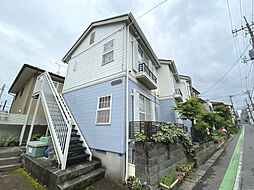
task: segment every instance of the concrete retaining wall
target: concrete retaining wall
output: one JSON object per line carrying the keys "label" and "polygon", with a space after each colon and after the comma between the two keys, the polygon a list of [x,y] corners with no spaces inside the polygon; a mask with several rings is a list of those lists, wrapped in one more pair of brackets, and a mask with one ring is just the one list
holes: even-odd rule
{"label": "concrete retaining wall", "polygon": [[196,160],[196,167],[198,167],[206,162],[220,147],[225,141],[226,139],[226,137],[222,137],[220,141],[217,143],[216,143],[213,141],[212,141],[199,145],[199,147],[195,149],[195,155],[197,159]]}
{"label": "concrete retaining wall", "polygon": [[[191,159],[185,154],[183,145],[179,144],[166,144],[162,143],[148,142],[143,143],[139,142],[135,144],[136,149],[134,159],[135,157],[135,176],[140,178],[145,181],[149,184],[155,189],[158,185],[158,180],[169,172],[169,170],[175,170],[175,169],[179,163],[187,163]],[[222,138],[220,142],[214,143],[213,141],[202,144],[195,150],[195,154],[197,159],[195,164],[197,168],[198,167],[207,161],[220,147],[225,141],[227,137]]]}
{"label": "concrete retaining wall", "polygon": [[135,160],[135,173],[136,177],[139,177],[144,181],[153,186],[157,186],[159,178],[163,177],[167,174],[169,170],[174,169],[175,169],[178,163],[183,163],[187,162],[187,156],[185,155],[183,146],[180,144],[168,144],[149,142],[145,142],[147,143],[136,143]]}

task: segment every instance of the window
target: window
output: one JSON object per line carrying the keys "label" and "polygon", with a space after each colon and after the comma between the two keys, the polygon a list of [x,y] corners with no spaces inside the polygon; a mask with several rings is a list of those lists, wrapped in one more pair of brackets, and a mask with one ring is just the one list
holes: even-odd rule
{"label": "window", "polygon": [[95,32],[92,32],[90,36],[90,45],[94,43],[95,36]]}
{"label": "window", "polygon": [[147,67],[151,69],[152,65],[150,60],[149,59],[143,52],[139,47],[138,52],[138,65],[142,63],[144,63],[148,66]]}
{"label": "window", "polygon": [[152,117],[150,116],[152,115],[151,112],[151,101],[147,98],[142,95],[139,95],[139,117],[140,121],[151,121]]}
{"label": "window", "polygon": [[105,44],[104,43],[103,56],[102,63],[105,64],[110,62],[113,61],[113,54],[114,44],[114,40],[112,40],[110,41]]}
{"label": "window", "polygon": [[111,112],[112,96],[111,95],[107,96],[99,97],[98,100],[97,110],[96,119],[96,124],[110,124],[111,120]]}

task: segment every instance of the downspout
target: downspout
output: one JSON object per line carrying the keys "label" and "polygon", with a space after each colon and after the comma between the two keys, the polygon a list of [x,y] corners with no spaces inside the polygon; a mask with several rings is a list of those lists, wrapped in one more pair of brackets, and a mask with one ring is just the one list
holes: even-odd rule
{"label": "downspout", "polygon": [[126,125],[126,139],[125,146],[126,152],[125,157],[126,155],[125,162],[125,182],[127,181],[128,177],[128,151],[129,135],[129,126],[128,109],[128,79],[129,71],[128,67],[129,49],[129,26],[131,25],[127,25],[126,30],[126,54],[125,52],[126,58],[126,88],[125,92],[126,92],[125,100],[126,100],[125,104],[126,111],[125,109],[126,115],[125,123]]}

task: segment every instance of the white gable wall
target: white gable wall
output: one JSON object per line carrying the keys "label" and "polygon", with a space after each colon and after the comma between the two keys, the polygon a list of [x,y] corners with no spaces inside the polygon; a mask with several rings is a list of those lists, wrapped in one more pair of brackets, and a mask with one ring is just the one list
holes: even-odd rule
{"label": "white gable wall", "polygon": [[[81,44],[73,54],[71,58],[68,63],[68,68],[65,81],[64,88],[64,92],[77,88],[90,83],[121,72],[124,68],[123,67],[124,61],[123,56],[125,52],[123,48],[126,42],[124,39],[126,35],[126,30],[125,28],[119,31],[119,29],[123,28],[123,23],[116,23],[112,24],[106,25],[96,27],[90,32]],[[104,44],[113,39],[114,39],[114,61],[103,65],[102,60]],[[90,34],[95,31],[95,39],[93,44],[89,45],[90,39]]]}

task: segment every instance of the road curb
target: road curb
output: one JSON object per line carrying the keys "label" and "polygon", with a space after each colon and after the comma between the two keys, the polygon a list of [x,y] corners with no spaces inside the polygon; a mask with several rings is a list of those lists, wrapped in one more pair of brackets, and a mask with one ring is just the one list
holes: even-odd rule
{"label": "road curb", "polygon": [[233,136],[232,136],[226,140],[214,154],[210,159],[209,159],[202,165],[198,168],[197,167],[196,172],[193,173],[189,175],[178,190],[192,190],[195,186],[207,172],[208,170],[215,162],[225,149],[232,140],[233,139],[235,135]]}

